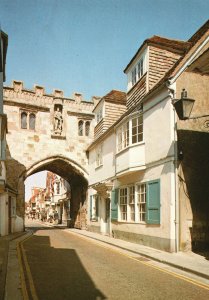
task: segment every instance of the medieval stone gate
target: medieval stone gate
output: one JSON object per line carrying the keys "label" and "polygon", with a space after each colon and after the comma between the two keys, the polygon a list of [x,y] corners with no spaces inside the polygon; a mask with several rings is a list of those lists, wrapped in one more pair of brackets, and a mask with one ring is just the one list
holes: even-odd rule
{"label": "medieval stone gate", "polygon": [[[92,97],[92,101],[84,101],[81,94],[76,93],[70,98],[66,98],[61,90],[54,90],[53,94],[45,94],[44,88],[40,86],[35,86],[33,90],[24,89],[22,81],[13,81],[12,87],[4,87],[4,111],[8,118],[7,147],[6,156],[7,178],[7,184],[17,195],[17,216],[23,219],[24,215],[24,200],[25,191],[24,182],[27,177],[40,171],[47,170],[54,172],[69,182],[72,190],[71,211],[71,217],[74,223],[79,222],[77,215],[80,214],[80,210],[84,210],[86,193],[88,182],[88,175],[86,149],[93,139],[94,123],[94,115],[92,111],[99,99],[98,97]],[[77,224],[78,228],[81,225]]]}

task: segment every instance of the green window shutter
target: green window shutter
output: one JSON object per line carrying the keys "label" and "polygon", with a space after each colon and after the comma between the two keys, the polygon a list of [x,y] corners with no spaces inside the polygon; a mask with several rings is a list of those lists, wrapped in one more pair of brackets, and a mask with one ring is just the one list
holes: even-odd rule
{"label": "green window shutter", "polygon": [[91,194],[90,199],[90,220],[92,220],[92,200],[93,196]]}
{"label": "green window shutter", "polygon": [[146,209],[147,209],[146,218],[146,222],[149,224],[160,224],[160,180],[158,179],[159,180],[154,180],[146,183],[146,191],[147,199],[146,197],[147,202]]}
{"label": "green window shutter", "polygon": [[111,220],[117,221],[118,219],[118,189],[114,189],[116,190],[112,190],[111,197]]}

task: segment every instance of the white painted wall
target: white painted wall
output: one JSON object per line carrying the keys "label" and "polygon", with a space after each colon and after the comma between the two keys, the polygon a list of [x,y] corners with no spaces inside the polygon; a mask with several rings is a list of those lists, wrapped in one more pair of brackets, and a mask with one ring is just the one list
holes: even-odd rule
{"label": "white painted wall", "polygon": [[7,197],[8,197],[6,193],[1,193],[0,196],[0,235],[3,236],[7,235],[8,233],[8,204]]}
{"label": "white painted wall", "polygon": [[117,154],[116,155],[116,172],[117,174],[124,171],[128,171],[127,172],[134,168],[141,167],[145,165],[145,146],[144,142],[142,142],[140,143],[131,145],[130,147],[123,150]]}
{"label": "white painted wall", "polygon": [[145,182],[156,179],[160,179],[161,210],[161,225],[151,225],[144,223],[118,222],[118,224],[112,224],[112,229],[115,229],[123,231],[129,231],[137,234],[137,233],[164,238],[175,239],[175,222],[174,224],[175,217],[175,188],[173,184],[174,180],[174,169],[172,160],[160,165],[149,168],[143,171],[137,172],[118,178],[114,183],[114,187],[118,188],[129,185],[139,182]]}
{"label": "white painted wall", "polygon": [[164,158],[168,156],[174,156],[174,144],[173,142],[174,138],[174,134],[173,105],[171,104],[171,100],[167,92],[167,88],[163,92],[154,98],[149,100],[149,102],[145,103],[143,108],[144,112],[143,119],[144,117],[144,131],[145,153],[145,163],[148,164]]}
{"label": "white painted wall", "polygon": [[116,138],[114,133],[113,130],[111,134],[110,134],[101,142],[103,146],[103,165],[99,167],[96,168],[96,162],[95,164],[96,158],[96,147],[95,147],[89,151],[89,185],[91,185],[108,179],[114,176],[115,174],[115,160],[116,142]]}

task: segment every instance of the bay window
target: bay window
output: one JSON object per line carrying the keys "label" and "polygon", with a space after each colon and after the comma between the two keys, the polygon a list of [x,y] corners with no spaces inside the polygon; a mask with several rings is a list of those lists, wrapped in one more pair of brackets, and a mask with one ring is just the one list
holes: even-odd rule
{"label": "bay window", "polygon": [[143,117],[142,112],[141,114],[133,117],[120,126],[117,131],[117,152],[118,152],[128,147],[129,146],[143,141]]}

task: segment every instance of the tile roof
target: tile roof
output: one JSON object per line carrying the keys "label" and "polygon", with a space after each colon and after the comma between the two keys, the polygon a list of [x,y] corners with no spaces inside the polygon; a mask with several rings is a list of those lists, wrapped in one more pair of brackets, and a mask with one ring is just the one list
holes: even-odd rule
{"label": "tile roof", "polygon": [[145,45],[155,45],[156,47],[169,49],[169,51],[176,53],[176,52],[182,54],[182,55],[190,48],[191,42],[178,40],[166,38],[164,37],[154,35],[150,38],[146,39],[137,51],[136,53],[128,64],[124,70],[124,72],[126,72],[128,68],[132,63],[136,57]]}
{"label": "tile roof", "polygon": [[118,103],[122,104],[126,104],[126,94],[127,93],[123,92],[117,90],[113,90],[111,91],[103,97],[104,100],[108,102]]}
{"label": "tile roof", "polygon": [[126,93],[121,91],[115,90],[111,90],[109,93],[102,97],[95,107],[93,111],[95,110],[95,109],[99,104],[100,103],[104,100],[104,101],[118,104],[126,105]]}

